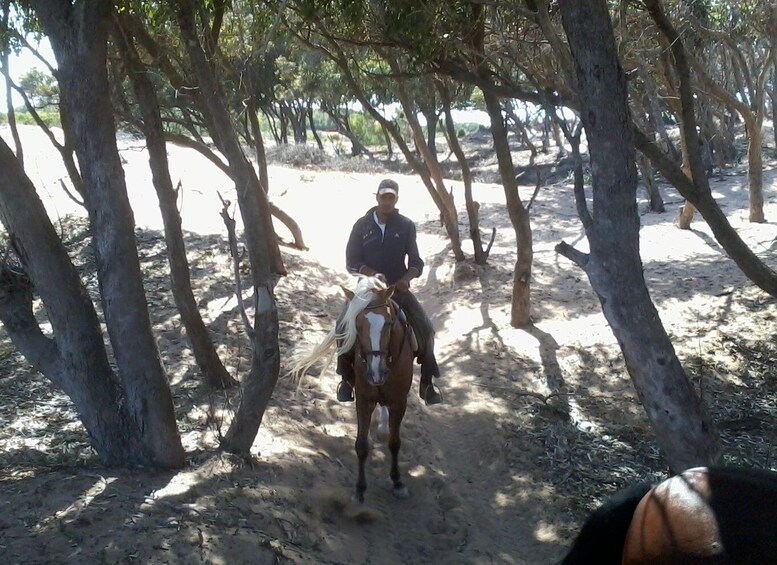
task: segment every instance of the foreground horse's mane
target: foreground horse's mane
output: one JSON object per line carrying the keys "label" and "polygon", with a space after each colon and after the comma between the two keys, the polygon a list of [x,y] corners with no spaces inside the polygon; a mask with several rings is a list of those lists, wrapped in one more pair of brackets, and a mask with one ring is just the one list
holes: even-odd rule
{"label": "foreground horse's mane", "polygon": [[[325,359],[325,363],[321,373],[326,371],[336,355],[349,351],[355,343],[357,333],[356,326],[356,318],[373,300],[377,292],[388,288],[384,282],[374,277],[359,275],[353,298],[349,301],[342,320],[329,331],[324,340],[294,363],[287,375],[299,384],[307,372],[321,359]],[[337,347],[338,339],[342,344]]]}

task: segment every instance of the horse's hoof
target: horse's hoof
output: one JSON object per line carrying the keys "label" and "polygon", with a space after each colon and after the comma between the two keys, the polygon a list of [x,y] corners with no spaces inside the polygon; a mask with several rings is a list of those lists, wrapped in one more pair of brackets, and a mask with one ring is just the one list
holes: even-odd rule
{"label": "horse's hoof", "polygon": [[403,486],[395,486],[392,490],[393,494],[397,499],[404,500],[408,499],[410,496],[409,491],[406,486],[402,485]]}

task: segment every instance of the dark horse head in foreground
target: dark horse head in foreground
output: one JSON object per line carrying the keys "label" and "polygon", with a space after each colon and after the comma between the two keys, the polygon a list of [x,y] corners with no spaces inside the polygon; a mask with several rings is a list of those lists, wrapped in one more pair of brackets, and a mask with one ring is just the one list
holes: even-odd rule
{"label": "dark horse head in foreground", "polygon": [[380,405],[381,420],[388,420],[388,445],[391,455],[390,477],[393,483],[393,494],[400,498],[408,498],[408,492],[401,479],[398,463],[398,454],[400,447],[400,426],[406,410],[407,400],[413,377],[413,349],[408,328],[399,314],[398,306],[391,300],[394,288],[373,277],[360,277],[355,291],[344,289],[348,299],[348,305],[341,321],[316,348],[294,366],[290,373],[300,379],[315,362],[328,356],[330,363],[334,354],[354,350],[355,394],[358,429],[355,448],[359,463],[355,497],[359,502],[363,502],[366,488],[365,464],[369,449],[369,432],[373,411]]}
{"label": "dark horse head in foreground", "polygon": [[670,565],[777,564],[777,472],[730,467],[700,467],[685,471],[654,486],[636,485],[618,493],[589,517],[564,560],[563,565],[589,564],[606,565]]}

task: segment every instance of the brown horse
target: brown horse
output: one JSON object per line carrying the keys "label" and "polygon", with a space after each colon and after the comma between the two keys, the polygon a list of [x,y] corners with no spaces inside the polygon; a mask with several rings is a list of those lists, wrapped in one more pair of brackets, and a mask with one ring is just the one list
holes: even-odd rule
{"label": "brown horse", "polygon": [[414,353],[409,329],[397,306],[391,299],[394,288],[373,277],[359,277],[355,292],[343,288],[349,301],[341,320],[320,345],[294,366],[290,373],[300,379],[315,362],[329,354],[329,363],[335,354],[354,350],[355,395],[358,429],[355,448],[358,459],[358,476],[355,495],[358,502],[363,502],[366,488],[365,465],[369,450],[369,432],[373,411],[380,404],[381,419],[388,418],[388,446],[392,457],[390,473],[394,495],[400,498],[407,498],[409,494],[401,479],[398,463],[398,453],[401,445],[400,428],[406,409],[408,393],[412,384]]}
{"label": "brown horse", "polygon": [[[370,302],[355,316],[356,346],[354,365],[355,380],[354,384],[358,429],[355,448],[358,459],[358,477],[356,485],[356,500],[363,502],[366,488],[365,465],[369,450],[369,432],[372,415],[377,405],[387,409],[388,415],[388,445],[391,455],[390,477],[393,483],[393,494],[399,498],[407,498],[409,494],[401,479],[398,463],[398,453],[401,445],[400,428],[406,409],[408,393],[412,384],[413,372],[413,352],[407,327],[400,318],[398,308],[390,299],[395,288],[391,287],[384,289],[372,288]],[[346,290],[349,300],[353,303],[355,295]]]}
{"label": "brown horse", "polygon": [[562,564],[664,565],[685,564],[708,565],[739,564],[777,564],[777,472],[731,467],[701,467],[690,469],[655,486],[637,485],[618,493],[589,517]]}

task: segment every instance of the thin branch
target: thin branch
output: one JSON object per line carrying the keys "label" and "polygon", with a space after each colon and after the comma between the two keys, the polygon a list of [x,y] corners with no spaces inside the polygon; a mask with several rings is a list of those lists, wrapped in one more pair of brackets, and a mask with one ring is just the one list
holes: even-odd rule
{"label": "thin branch", "polygon": [[235,281],[235,292],[239,310],[245,326],[248,336],[252,341],[255,336],[255,331],[248,317],[242,295],[242,288],[240,272],[240,265],[241,257],[238,249],[236,231],[236,223],[233,217],[229,213],[229,209],[231,202],[223,198],[220,192],[217,193],[222,203],[222,209],[220,214],[224,221],[228,234],[229,249],[233,260],[233,270]]}
{"label": "thin branch", "polygon": [[570,260],[584,270],[586,267],[589,259],[589,255],[578,250],[564,241],[563,241],[555,246],[555,251]]}

